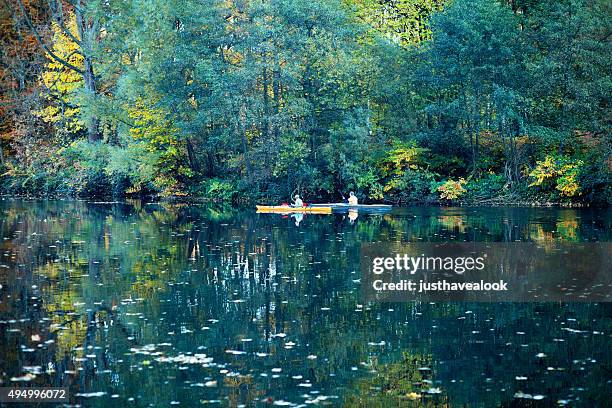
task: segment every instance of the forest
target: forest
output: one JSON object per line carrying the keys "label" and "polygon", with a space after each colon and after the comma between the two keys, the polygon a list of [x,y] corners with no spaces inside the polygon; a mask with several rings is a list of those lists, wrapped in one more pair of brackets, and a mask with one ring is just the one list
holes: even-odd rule
{"label": "forest", "polygon": [[0,191],[7,195],[55,197],[192,197],[235,204],[284,202],[297,192],[308,201],[338,200],[353,190],[363,202],[411,203],[546,204],[608,205],[612,199],[609,179],[612,168],[610,118],[612,2],[603,0],[1,0],[0,5]]}

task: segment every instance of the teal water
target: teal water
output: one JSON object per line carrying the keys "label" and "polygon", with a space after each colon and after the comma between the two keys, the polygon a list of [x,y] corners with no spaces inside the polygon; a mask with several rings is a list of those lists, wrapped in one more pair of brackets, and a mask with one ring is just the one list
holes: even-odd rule
{"label": "teal water", "polygon": [[296,218],[247,211],[217,210],[191,205],[1,200],[0,283],[0,385],[69,386],[72,403],[95,407],[200,406],[308,406],[312,404],[339,406],[604,406],[609,401],[612,315],[611,304],[585,303],[517,304],[513,303],[389,304],[366,303],[361,300],[359,255],[361,243],[420,241],[560,242],[609,241],[612,211],[594,209],[468,208],[404,208],[385,215],[306,215],[296,226]]}

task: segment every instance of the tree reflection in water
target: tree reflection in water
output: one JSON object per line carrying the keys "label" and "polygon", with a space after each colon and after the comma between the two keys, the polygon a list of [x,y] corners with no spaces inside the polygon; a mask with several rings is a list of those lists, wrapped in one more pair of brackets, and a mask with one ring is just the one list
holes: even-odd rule
{"label": "tree reflection in water", "polygon": [[[341,216],[305,215],[298,228],[292,218],[187,205],[14,200],[2,202],[2,244],[0,278],[1,378],[4,387],[24,378],[37,385],[69,386],[73,399],[89,406],[167,405],[174,401],[189,406],[219,400],[222,405],[269,403],[317,403],[353,406],[466,406],[509,405],[528,398],[563,403],[602,406],[607,394],[609,352],[610,308],[608,304],[363,304],[360,293],[359,251],[362,243],[425,241],[608,241],[611,213],[586,209],[410,208],[383,215],[361,215],[350,222]],[[73,397],[77,392],[91,397]]]}

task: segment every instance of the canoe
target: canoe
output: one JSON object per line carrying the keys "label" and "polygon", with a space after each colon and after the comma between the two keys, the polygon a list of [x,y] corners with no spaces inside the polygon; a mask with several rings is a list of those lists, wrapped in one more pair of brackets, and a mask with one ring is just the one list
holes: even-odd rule
{"label": "canoe", "polygon": [[302,213],[325,214],[332,214],[332,208],[328,206],[318,206],[316,207],[312,206],[302,207],[280,206],[265,206],[257,205],[256,207],[258,213]]}
{"label": "canoe", "polygon": [[367,212],[381,212],[390,211],[393,207],[392,205],[378,204],[372,204],[368,205],[366,204],[350,205],[346,203],[324,203],[320,204],[311,204],[311,206],[316,208],[323,207],[330,207],[334,211],[347,211],[351,210]]}

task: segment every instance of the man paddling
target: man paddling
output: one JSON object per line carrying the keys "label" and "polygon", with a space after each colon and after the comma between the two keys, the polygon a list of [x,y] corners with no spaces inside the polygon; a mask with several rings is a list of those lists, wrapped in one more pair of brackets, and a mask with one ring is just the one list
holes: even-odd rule
{"label": "man paddling", "polygon": [[293,207],[297,207],[299,208],[303,207],[303,202],[299,195],[296,194],[294,198]]}
{"label": "man paddling", "polygon": [[348,203],[350,205],[358,205],[358,199],[355,194],[355,193],[351,191],[349,194]]}

